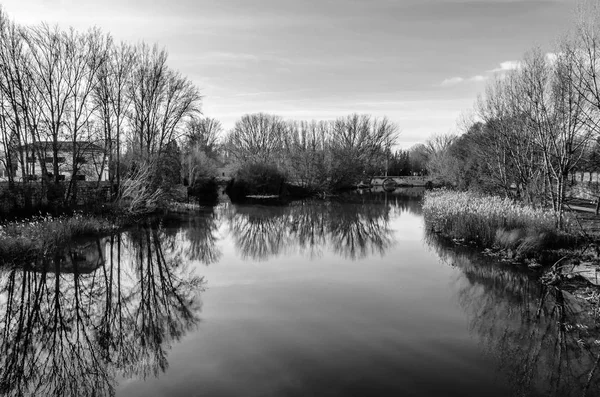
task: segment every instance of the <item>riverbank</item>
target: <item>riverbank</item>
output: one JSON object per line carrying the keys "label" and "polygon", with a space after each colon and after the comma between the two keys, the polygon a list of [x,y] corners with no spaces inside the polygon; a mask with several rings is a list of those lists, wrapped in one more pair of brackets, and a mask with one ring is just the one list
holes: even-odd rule
{"label": "riverbank", "polygon": [[71,215],[51,216],[53,215],[36,216],[16,221],[7,222],[0,224],[0,264],[8,263],[15,260],[26,260],[49,254],[76,238],[94,235],[108,234],[119,229],[121,225],[114,221],[104,217],[79,213]]}
{"label": "riverbank", "polygon": [[580,236],[575,227],[575,219],[566,214],[562,229],[558,229],[555,224],[555,218],[551,212],[521,204],[510,199],[483,195],[470,192],[459,192],[442,189],[425,192],[423,206],[424,216],[429,228],[435,232],[451,238],[468,242],[487,248],[503,249],[517,257],[531,257],[546,249],[567,248],[577,244]]}
{"label": "riverbank", "polygon": [[530,269],[544,271],[539,280],[545,285],[567,291],[582,300],[597,306],[600,302],[600,228],[600,218],[587,212],[581,213],[567,212],[563,228],[557,228],[552,212],[526,206],[508,199],[465,192],[457,192],[445,190],[436,190],[425,193],[423,205],[424,218],[429,232],[459,245],[469,245],[483,249],[483,254],[500,261],[512,263],[516,266],[526,266]]}
{"label": "riverbank", "polygon": [[[581,374],[591,368],[589,356],[596,355],[600,346],[594,344],[590,353],[578,347],[577,340],[593,343],[598,334],[586,312],[572,311],[571,298],[550,288],[547,296],[537,273],[492,261],[467,247],[432,246],[423,240],[422,195],[351,192],[341,199],[296,201],[287,206],[223,205],[192,215],[156,217],[115,234],[112,238],[90,239],[89,249],[64,249],[65,256],[50,259],[45,267],[1,268],[6,305],[2,306],[15,320],[3,334],[7,341],[27,339],[39,344],[52,339],[54,332],[84,344],[81,348],[95,353],[77,361],[72,379],[89,376],[99,364],[95,357],[115,359],[120,353],[133,354],[130,367],[147,373],[147,363],[168,362],[170,369],[182,365],[192,368],[208,384],[222,373],[225,377],[261,343],[272,344],[264,336],[275,329],[281,343],[268,360],[286,361],[290,351],[299,353],[298,359],[321,363],[343,347],[351,356],[334,357],[319,370],[330,371],[338,361],[353,362],[357,345],[361,361],[353,371],[363,373],[369,369],[360,364],[376,362],[371,378],[378,383],[382,369],[422,368],[422,372],[413,375],[423,379],[443,373],[440,383],[453,368],[458,368],[452,379],[465,375],[478,376],[485,370],[490,390],[500,389],[495,379],[524,379],[524,385],[548,385],[559,370],[567,377],[560,380],[573,395],[581,396]],[[230,346],[242,336],[254,344],[230,360],[218,374],[198,360],[189,361],[189,353],[216,347],[226,357]],[[76,338],[77,331],[92,335],[109,322],[114,342],[106,355],[106,338]],[[453,344],[431,358],[431,342],[442,333],[459,336],[449,339]],[[117,372],[118,383],[145,388],[143,376]],[[130,323],[132,313],[154,318],[157,312],[166,313],[164,322]],[[152,379],[153,384],[171,385],[178,382],[169,370]],[[506,387],[498,395],[550,395],[533,387],[513,393]],[[140,345],[138,335],[156,335],[168,345]],[[489,361],[488,352],[503,352],[512,368]],[[60,349],[53,349],[49,360],[59,366],[70,365]],[[568,324],[590,326],[589,334],[562,331]],[[180,340],[162,338],[170,324],[176,324]],[[48,327],[59,312],[70,327]],[[555,346],[564,347],[562,366],[557,370]],[[537,371],[530,371],[522,363],[539,356]],[[442,355],[444,366],[432,371],[429,363]],[[404,346],[418,347],[417,356],[406,357]],[[308,344],[298,351],[297,338],[288,337],[295,332]],[[35,339],[11,337],[22,329]],[[161,355],[158,359],[138,350],[148,349]],[[517,377],[512,369],[528,373],[531,378]],[[67,261],[71,254],[81,255],[73,265]],[[391,358],[389,344],[397,347],[398,354]],[[54,367],[37,369],[37,373],[51,373]],[[124,386],[115,393],[128,394],[132,389]],[[30,357],[19,356],[15,362],[31,362]],[[35,350],[19,349],[20,354],[36,354]],[[365,321],[379,325],[364,330]],[[247,333],[248,318],[256,325]],[[402,394],[403,383],[391,393]],[[320,393],[317,385],[305,393]],[[216,394],[227,394],[228,390],[211,390]],[[339,379],[348,369],[339,367]],[[112,368],[106,362],[100,361],[101,368]],[[238,280],[253,280],[240,287]],[[198,317],[202,327],[190,321]],[[488,385],[479,385],[476,389],[487,390]],[[314,350],[314,341],[324,341]],[[419,327],[407,324],[408,317]],[[138,378],[125,382],[126,375]],[[358,330],[358,334],[348,334],[348,330]],[[571,396],[561,391],[556,396]]]}

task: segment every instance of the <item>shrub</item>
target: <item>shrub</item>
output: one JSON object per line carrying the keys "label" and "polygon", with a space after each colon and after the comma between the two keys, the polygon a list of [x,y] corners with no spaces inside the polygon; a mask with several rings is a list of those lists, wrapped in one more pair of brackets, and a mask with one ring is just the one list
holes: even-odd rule
{"label": "shrub", "polygon": [[156,163],[152,162],[148,162],[137,167],[137,169],[131,172],[128,179],[121,184],[117,202],[119,208],[126,213],[134,215],[154,212],[158,209],[165,208],[170,198],[170,194],[161,187],[161,183],[157,180],[156,175],[160,174],[160,170]]}
{"label": "shrub", "polygon": [[229,186],[227,188],[227,192],[232,199],[240,199],[250,195],[279,195],[282,191],[286,179],[284,175],[276,166],[265,163],[251,163],[243,166],[238,170]]}
{"label": "shrub", "polygon": [[26,258],[30,256],[43,255],[53,251],[72,240],[74,237],[104,233],[114,229],[113,224],[102,218],[92,217],[76,214],[72,216],[53,217],[49,216],[39,216],[19,221],[10,222],[0,225],[0,261],[6,261],[16,258]]}
{"label": "shrub", "polygon": [[556,228],[555,218],[552,212],[527,206],[516,202],[510,199],[465,192],[455,192],[442,189],[426,192],[423,207],[426,222],[434,231],[442,233],[452,238],[457,238],[475,242],[481,245],[489,247],[496,246],[502,248],[515,250],[517,254],[525,255],[545,247],[565,241],[568,229],[571,229],[572,221],[569,217],[565,220],[566,230],[561,231]]}
{"label": "shrub", "polygon": [[194,197],[199,203],[210,204],[215,204],[218,200],[218,190],[219,188],[215,177],[210,178],[200,178],[196,179],[192,185],[188,187],[187,192],[189,197]]}

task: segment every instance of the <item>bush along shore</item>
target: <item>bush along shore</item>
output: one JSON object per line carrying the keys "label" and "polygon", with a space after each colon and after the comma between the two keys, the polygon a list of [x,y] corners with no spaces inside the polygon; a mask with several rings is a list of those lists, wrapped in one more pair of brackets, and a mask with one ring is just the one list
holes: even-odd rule
{"label": "bush along shore", "polygon": [[144,219],[152,218],[156,215],[179,213],[195,213],[215,203],[206,204],[197,202],[189,203],[173,200],[165,201],[159,206],[137,206],[134,211],[127,205],[119,202],[105,205],[87,208],[86,211],[74,211],[66,208],[63,212],[46,213],[8,220],[0,218],[0,266],[7,264],[38,259],[49,256],[59,251],[73,241],[83,237],[101,237],[116,233]]}
{"label": "bush along shore", "polygon": [[92,215],[85,215],[81,213],[77,213],[70,215],[53,216],[49,215],[41,215],[16,221],[0,223],[0,265],[10,263],[16,260],[20,261],[33,259],[52,254],[76,238],[109,234],[120,228],[116,223],[106,218]]}
{"label": "bush along shore", "polygon": [[250,163],[239,169],[226,187],[225,191],[233,203],[261,204],[274,205],[285,204],[292,200],[313,197],[319,195],[317,190],[290,184],[286,179],[286,175],[281,172],[275,165],[264,163]]}
{"label": "bush along shore", "polygon": [[426,192],[423,205],[424,216],[428,228],[432,231],[456,242],[476,245],[485,248],[487,254],[499,256],[512,261],[531,264],[531,267],[536,267],[540,264],[551,264],[562,255],[581,246],[585,241],[576,230],[574,217],[566,215],[562,228],[556,227],[556,220],[552,212],[543,209],[530,207],[507,198],[483,195],[471,192],[458,192],[441,189]]}
{"label": "bush along shore", "polygon": [[562,229],[557,227],[556,216],[550,211],[529,207],[511,200],[468,192],[459,192],[444,190],[426,191],[423,204],[424,218],[429,231],[451,240],[456,244],[484,247],[483,254],[498,258],[502,261],[526,265],[532,269],[543,270],[539,281],[550,288],[557,288],[572,293],[585,307],[600,308],[600,246],[579,224],[573,214],[566,213]]}

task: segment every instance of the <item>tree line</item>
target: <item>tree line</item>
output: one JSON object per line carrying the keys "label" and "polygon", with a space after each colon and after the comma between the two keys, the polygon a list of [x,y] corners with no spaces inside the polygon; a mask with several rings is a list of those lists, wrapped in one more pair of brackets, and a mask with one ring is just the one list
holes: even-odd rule
{"label": "tree line", "polygon": [[[41,170],[41,182],[47,191],[58,185],[61,179],[59,173],[60,153],[67,146],[72,156],[72,175],[66,190],[61,192],[66,202],[75,198],[77,177],[84,162],[82,155],[92,144],[101,147],[105,156],[101,156],[96,169],[110,168],[109,177],[111,184],[119,185],[123,177],[137,170],[154,170],[169,146],[181,136],[184,124],[200,113],[201,97],[199,91],[187,77],[167,65],[167,51],[144,43],[136,44],[116,43],[112,37],[96,28],[83,32],[42,24],[34,26],[21,26],[11,21],[0,8],[0,143],[9,184],[14,185],[16,179],[28,184],[33,163]],[[129,165],[124,163],[122,154],[128,152]]]}
{"label": "tree line", "polygon": [[[126,197],[131,208],[157,204],[164,199],[176,184],[192,185],[222,173],[223,167],[233,170],[259,165],[273,169],[295,183],[316,190],[327,190],[353,185],[370,175],[391,169],[405,173],[418,166],[410,165],[404,152],[392,152],[398,136],[398,127],[388,119],[362,114],[354,114],[329,121],[287,121],[279,116],[261,113],[243,115],[229,131],[225,132],[220,122],[201,113],[202,96],[191,80],[169,66],[167,50],[143,42],[138,44],[119,43],[96,27],[84,32],[42,24],[26,27],[15,23],[0,9],[0,153],[0,161],[9,185],[40,183],[46,200],[55,199],[67,205],[77,200],[78,178],[90,165],[84,154],[91,148],[100,148],[102,155],[93,159],[98,185],[103,181],[103,170],[108,169],[108,179],[115,199]],[[59,168],[67,152],[71,176],[66,181]]]}
{"label": "tree line", "polygon": [[225,151],[227,156],[240,166],[247,164],[268,164],[296,183],[309,188],[324,190],[339,188],[355,184],[368,175],[384,171],[398,136],[398,127],[387,118],[378,118],[363,114],[354,114],[331,121],[284,121],[281,117],[262,113],[243,116],[225,138]]}
{"label": "tree line", "polygon": [[430,173],[457,187],[465,189],[477,189],[493,193],[512,196],[531,204],[549,207],[556,213],[558,225],[562,224],[564,204],[574,172],[594,169],[597,163],[598,143],[600,134],[600,5],[590,2],[580,4],[575,24],[549,52],[534,48],[528,51],[515,69],[492,80],[476,101],[474,120],[468,124],[465,132],[462,136],[449,135],[438,137],[427,143],[433,148],[427,161],[427,167]]}

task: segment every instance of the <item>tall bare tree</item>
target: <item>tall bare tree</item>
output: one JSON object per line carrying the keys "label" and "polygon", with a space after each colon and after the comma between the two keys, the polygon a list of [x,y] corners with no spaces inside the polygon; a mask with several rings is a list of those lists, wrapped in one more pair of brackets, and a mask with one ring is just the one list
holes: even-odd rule
{"label": "tall bare tree", "polygon": [[188,146],[199,147],[207,152],[211,153],[217,150],[223,131],[223,127],[218,119],[206,117],[193,117],[186,123],[185,134],[186,143]]}
{"label": "tall bare tree", "polygon": [[277,162],[280,158],[283,146],[283,139],[286,130],[286,126],[284,122],[280,117],[263,113],[245,115],[237,122],[229,135],[227,144],[228,150],[235,159],[240,162],[255,161]]}
{"label": "tall bare tree", "polygon": [[[68,119],[70,102],[73,94],[73,87],[71,79],[70,62],[68,55],[69,44],[66,39],[65,33],[57,27],[50,27],[47,23],[25,30],[23,35],[32,59],[30,73],[36,88],[41,118],[41,127],[37,129],[36,141],[50,141],[51,145],[54,183],[58,184],[60,180],[59,173],[59,142],[64,136],[64,126]],[[40,162],[45,162],[45,153],[39,152]]]}
{"label": "tall bare tree", "polygon": [[498,186],[508,194],[513,182],[518,196],[531,204],[535,203],[540,194],[538,181],[542,179],[542,174],[534,138],[529,129],[525,127],[526,117],[523,112],[522,97],[519,92],[521,86],[518,71],[492,81],[486,89],[485,95],[479,96],[477,104],[477,112],[479,117],[485,125],[485,142],[477,142],[482,150],[480,159],[487,163],[492,178]]}
{"label": "tall bare tree", "polygon": [[107,61],[109,40],[103,36],[99,30],[95,29],[83,34],[77,33],[72,29],[65,35],[67,56],[70,60],[68,71],[68,86],[72,92],[69,102],[69,116],[66,121],[66,134],[72,146],[72,170],[66,197],[68,199],[76,200],[78,172],[82,162],[83,154],[90,149],[88,145],[100,137],[94,137],[93,118],[98,106],[92,99],[98,80],[97,76]]}
{"label": "tall bare tree", "polygon": [[398,134],[398,127],[386,118],[379,119],[366,115],[354,114],[337,119],[333,122],[330,140],[330,144],[332,155],[332,185],[346,185],[355,183],[367,172],[381,171],[386,167],[385,162],[391,148],[396,142]]}
{"label": "tall bare tree", "polygon": [[331,168],[331,157],[328,152],[329,144],[329,138],[331,134],[331,123],[322,121],[319,122],[314,120],[310,122],[305,121],[297,122],[288,122],[287,133],[284,139],[286,155],[285,154],[284,163],[288,173],[293,180],[303,186],[313,188],[326,188],[328,183],[327,179]]}
{"label": "tall bare tree", "polygon": [[32,86],[27,76],[28,60],[28,55],[25,50],[21,32],[18,26],[9,20],[0,8],[0,110],[2,119],[0,126],[2,134],[3,149],[5,153],[5,164],[10,182],[14,184],[14,177],[16,173],[16,168],[21,168],[21,180],[28,181],[28,176],[30,164],[27,160],[30,155],[30,148],[28,144],[31,140],[29,128],[32,114],[31,113],[33,107],[28,105],[37,98],[31,91]]}
{"label": "tall bare tree", "polygon": [[98,81],[95,88],[94,97],[97,107],[98,116],[101,122],[109,167],[113,167],[114,171],[109,173],[109,178],[111,186],[115,183],[120,187],[121,170],[120,161],[123,130],[126,126],[127,116],[132,99],[128,92],[132,72],[135,65],[135,48],[125,43],[115,45],[109,37],[108,59],[101,67],[97,75]]}
{"label": "tall bare tree", "polygon": [[137,47],[135,66],[129,86],[129,92],[132,104],[131,117],[132,139],[139,147],[142,158],[147,160],[152,154],[159,154],[172,140],[180,138],[183,134],[183,127],[188,119],[194,115],[199,113],[201,97],[198,90],[191,81],[167,66],[167,54],[165,50],[159,50],[157,46],[150,47],[144,44]]}

